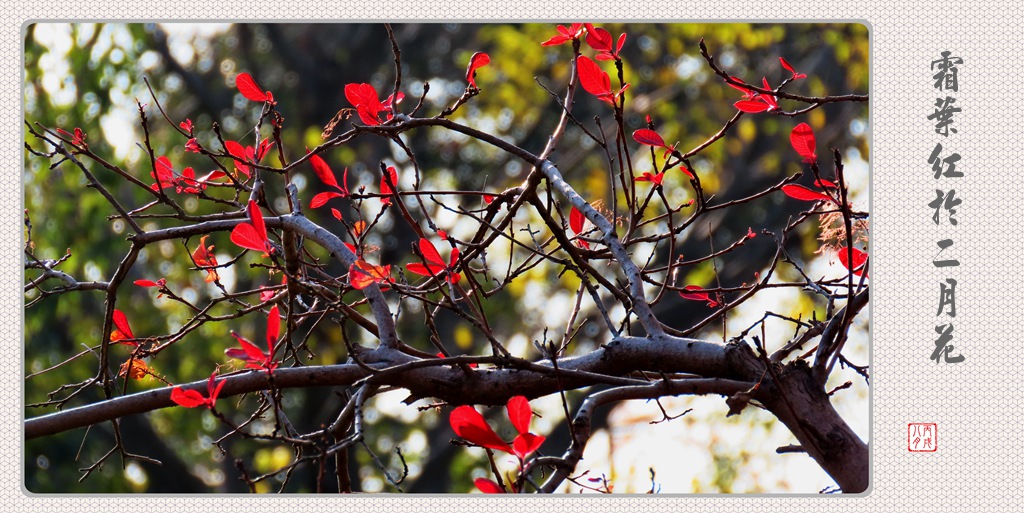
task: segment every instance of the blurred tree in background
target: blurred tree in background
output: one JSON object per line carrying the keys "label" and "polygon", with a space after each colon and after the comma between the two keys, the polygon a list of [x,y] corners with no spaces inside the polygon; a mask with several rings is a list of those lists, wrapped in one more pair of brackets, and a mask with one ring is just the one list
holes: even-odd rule
{"label": "blurred tree in background", "polygon": [[[190,118],[199,146],[219,152],[221,138],[253,146],[261,110],[236,90],[235,76],[246,71],[272,94],[283,117],[279,148],[290,162],[323,143],[321,131],[348,103],[344,85],[369,82],[384,98],[395,86],[395,56],[384,24],[36,24],[25,27],[25,142],[39,150],[29,130],[36,121],[47,128],[82,129],[90,151],[149,184],[151,163],[146,140],[156,156],[169,156],[176,171],[192,166],[199,176],[212,171],[208,157],[184,150],[187,139],[174,125]],[[807,77],[785,91],[813,98],[868,91],[868,30],[858,24],[607,24],[602,25],[614,35],[629,32],[621,53],[627,90],[622,123],[629,131],[652,126],[681,152],[702,145],[729,124],[742,94],[714,74],[697,47],[702,38],[723,70],[758,87],[764,75],[773,88],[789,76],[777,59],[781,56]],[[119,419],[120,443],[108,422],[26,441],[26,488],[36,493],[249,491],[238,468],[257,476],[285,467],[296,457],[290,447],[244,437],[227,437],[223,454],[213,443],[226,432],[214,415],[183,408],[165,408]],[[392,31],[401,49],[402,111],[409,112],[422,97],[421,117],[434,116],[466,92],[465,69],[474,51],[488,52],[492,61],[474,79],[481,91],[449,118],[538,154],[562,115],[561,102],[573,68],[571,49],[539,45],[556,33],[552,24],[395,24]],[[822,168],[832,160],[830,148],[842,152],[852,202],[867,207],[868,103],[831,101],[797,117],[756,114],[741,116],[725,135],[689,160],[706,196],[720,202],[748,198],[807,168],[789,146],[789,133],[801,120],[813,127]],[[469,491],[474,477],[490,474],[483,453],[452,444],[447,412],[401,404],[407,393],[380,394],[364,406],[365,444],[351,447],[347,460],[354,490],[397,491],[381,469],[398,476],[407,465],[402,491]],[[24,184],[31,250],[38,259],[62,259],[59,270],[83,282],[108,281],[128,250],[130,228],[76,168],[26,154]],[[25,401],[28,406],[68,395],[62,388],[95,377],[95,347],[103,338],[104,292],[96,289],[49,296],[26,285]],[[207,281],[188,258],[200,241],[195,237],[147,245],[119,290],[118,301],[138,338],[176,333],[195,314],[187,306],[130,282],[165,278],[177,296],[194,305],[225,293],[281,285],[280,275],[250,268],[251,256],[218,270],[223,289]],[[581,281],[558,264],[536,266],[481,304],[488,324],[513,355],[543,362],[543,353],[532,344],[564,329]],[[451,130],[423,129],[404,133],[425,190],[478,191],[496,195],[523,183],[532,167],[515,156]],[[672,255],[667,244],[632,247],[637,264],[653,268],[722,251],[750,230],[780,230],[811,205],[775,192],[740,208],[711,211],[675,238]],[[689,336],[721,341],[762,332],[740,333],[769,311],[806,320],[827,318],[834,306],[813,291],[788,290],[765,303],[706,322],[715,309],[672,293],[651,305],[660,322]],[[205,323],[151,362],[155,372],[173,384],[203,380],[234,344],[229,329],[260,343],[266,320],[260,313],[233,321]],[[549,158],[583,198],[611,209],[625,192],[611,190],[608,154],[573,123]],[[361,137],[321,155],[340,178],[346,168],[349,190],[377,191],[381,161],[402,170],[398,186],[411,188],[412,163],[406,150],[382,137]],[[771,263],[778,247],[770,236],[757,236],[724,263],[713,259],[680,270],[673,283],[721,289],[728,302]],[[816,481],[805,486],[774,474],[748,485],[736,485],[746,457],[711,448],[717,471],[696,482],[657,484],[662,491],[817,491]],[[297,365],[338,365],[350,359],[349,343],[373,345],[366,332],[326,314],[301,328],[311,354]],[[351,397],[343,387],[290,388],[281,398],[291,423],[307,431],[332,419]],[[379,263],[407,262],[418,233],[390,210],[364,238]],[[828,267],[816,223],[797,228],[784,249],[797,266],[777,269],[779,281],[801,281],[799,269],[821,275]],[[455,313],[434,316],[437,332],[454,354],[489,355],[488,340]],[[308,219],[343,236],[345,229],[326,208],[308,209],[313,194],[330,190],[307,166],[290,175]],[[533,421],[554,454],[571,442],[558,394],[533,407],[544,417]],[[578,89],[572,111],[574,120],[614,141],[615,123],[607,104]],[[593,303],[581,311],[570,354],[583,356],[612,338]],[[396,327],[406,344],[433,355],[423,323],[425,306],[405,300]],[[310,464],[256,484],[256,491],[316,492],[319,468]],[[96,179],[128,209],[152,203],[153,195],[92,164]],[[458,240],[471,240],[478,226],[462,212],[437,208],[431,220]],[[867,384],[854,373],[854,388],[836,396],[858,426],[867,424]],[[684,174],[674,169],[664,176],[666,201],[677,206],[695,197]],[[110,459],[101,472],[79,482],[83,469],[100,460],[113,444],[161,462]],[[184,198],[180,203],[190,217],[239,211],[228,204]],[[240,251],[223,231],[209,236],[219,263],[230,262]],[[516,226],[538,231],[513,234],[519,241],[549,238],[539,217],[520,216]],[[663,432],[682,422],[645,426],[663,414],[650,402],[637,429]],[[104,400],[101,387],[86,387],[66,407]],[[166,387],[158,379],[117,384],[118,393]],[[565,393],[570,413],[575,411],[597,386]],[[217,409],[242,411],[254,398],[223,397]],[[144,215],[137,220],[146,231],[182,224]],[[862,324],[852,354],[867,361],[866,326]],[[287,197],[267,193],[268,208],[288,213]],[[346,268],[318,254],[328,275],[344,276]],[[656,171],[642,150],[634,172]],[[792,323],[774,331],[776,343],[793,335]],[[255,431],[273,431],[273,421],[256,419]],[[595,432],[606,425],[608,410],[594,416]],[[27,406],[27,420],[54,409]],[[280,167],[277,146],[262,163]],[[478,195],[460,203],[485,209]],[[137,101],[150,121],[143,133]],[[356,219],[337,202],[349,226]],[[830,376],[833,387],[851,378]],[[642,200],[648,184],[636,184]]]}

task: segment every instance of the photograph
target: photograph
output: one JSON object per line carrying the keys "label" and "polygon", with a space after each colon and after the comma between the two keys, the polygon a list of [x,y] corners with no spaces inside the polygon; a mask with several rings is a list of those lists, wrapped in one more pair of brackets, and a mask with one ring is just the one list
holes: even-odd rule
{"label": "photograph", "polygon": [[[837,496],[868,497],[880,476],[872,460],[876,354],[873,345],[873,60],[874,27],[861,21],[406,21],[398,22],[28,21],[21,28],[22,311],[21,352],[21,486],[27,497],[138,494],[232,495],[261,494],[502,494],[793,497],[814,502]],[[926,179],[952,176],[961,148],[929,127],[960,128],[948,115],[931,120],[927,93],[915,129],[931,142],[918,159]],[[909,186],[921,219],[954,230],[965,192],[947,192]],[[969,67],[954,48],[914,72],[923,91]],[[897,421],[900,438],[908,422],[920,422],[915,451],[934,451],[933,419]],[[958,340],[921,361],[949,369],[963,350]],[[927,299],[952,309],[955,279]],[[914,343],[930,355],[934,336],[925,329]]]}

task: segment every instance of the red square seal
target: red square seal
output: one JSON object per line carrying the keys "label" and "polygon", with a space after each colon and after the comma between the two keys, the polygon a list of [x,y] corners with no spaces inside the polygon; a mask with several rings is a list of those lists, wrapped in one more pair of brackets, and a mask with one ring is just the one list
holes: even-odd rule
{"label": "red square seal", "polygon": [[907,448],[909,452],[935,452],[937,449],[937,425],[934,423],[908,423],[908,427]]}

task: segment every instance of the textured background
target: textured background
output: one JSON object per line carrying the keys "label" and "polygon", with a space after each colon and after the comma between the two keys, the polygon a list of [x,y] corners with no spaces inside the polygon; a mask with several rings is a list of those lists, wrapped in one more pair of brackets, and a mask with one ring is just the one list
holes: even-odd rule
{"label": "textured background", "polygon": [[[1022,261],[1020,181],[1015,165],[1024,154],[1019,137],[1024,120],[1015,86],[1024,82],[1024,65],[1013,62],[1024,54],[1022,13],[1008,1],[973,2],[789,2],[703,2],[695,6],[666,1],[634,2],[590,1],[584,6],[543,1],[423,0],[384,3],[223,0],[211,6],[177,0],[141,0],[131,4],[85,0],[16,5],[8,0],[0,20],[0,50],[6,58],[0,65],[0,126],[5,134],[0,163],[0,246],[7,258],[0,259],[4,326],[17,326],[21,317],[21,129],[21,27],[26,21],[239,19],[434,20],[449,18],[468,20],[657,20],[661,21],[759,19],[775,21],[862,20],[870,25],[872,41],[873,201],[872,209],[873,427],[873,489],[865,497],[707,496],[514,498],[510,499],[451,496],[401,497],[394,496],[253,498],[245,497],[29,496],[22,491],[21,424],[21,330],[3,330],[0,341],[7,358],[0,360],[0,450],[5,456],[0,477],[0,502],[18,510],[106,511],[142,507],[148,512],[193,510],[227,512],[284,507],[309,511],[457,510],[542,511],[711,511],[1002,512],[1014,510],[1021,497],[1022,435],[1017,362],[1012,355],[1020,337],[1022,284],[1009,273]],[[959,132],[946,139],[934,133],[927,117],[939,92],[933,89],[929,64],[947,49],[962,58],[955,124]],[[936,142],[943,142],[944,154],[959,152],[965,178],[942,183],[943,188],[954,187],[963,203],[958,210],[959,226],[933,225],[929,206],[937,184],[926,160]],[[940,282],[951,277],[958,280],[954,344],[968,359],[959,365],[936,364],[928,359],[933,346]],[[935,453],[907,453],[907,422],[937,422],[939,445]],[[953,238],[956,245],[945,253],[958,258],[962,266],[947,272],[931,266],[938,239]]]}

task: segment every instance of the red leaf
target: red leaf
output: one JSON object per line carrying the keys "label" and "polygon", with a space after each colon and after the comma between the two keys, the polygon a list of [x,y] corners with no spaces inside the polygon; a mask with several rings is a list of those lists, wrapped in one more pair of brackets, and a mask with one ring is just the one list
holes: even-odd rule
{"label": "red leaf", "polygon": [[179,125],[182,129],[190,134],[192,133],[193,129],[193,124],[191,120],[187,118],[186,119],[186,120],[180,123],[179,124]]}
{"label": "red leaf", "polygon": [[188,390],[184,389],[179,386],[175,386],[172,390],[169,398],[178,405],[188,408],[193,408],[207,404],[207,399],[202,396],[199,392],[189,389]]}
{"label": "red leaf", "polygon": [[273,357],[274,349],[280,330],[280,319],[278,306],[274,305],[268,313],[267,328],[267,332],[266,334],[268,346],[268,356]]}
{"label": "red leaf", "polygon": [[865,265],[868,259],[868,253],[862,251],[855,248],[851,248],[853,258],[852,259],[853,264],[852,269],[848,258],[849,256],[846,247],[840,247],[837,251],[837,256],[842,265],[848,269],[850,269],[855,276],[863,276],[867,278]]}
{"label": "red leaf", "polygon": [[648,129],[639,129],[633,132],[633,136],[634,140],[641,144],[657,147],[665,147],[666,145],[664,140],[656,131]]}
{"label": "red leaf", "polygon": [[543,443],[546,439],[546,437],[527,432],[519,435],[514,439],[512,444],[513,452],[520,460],[524,460],[527,456],[537,450]]}
{"label": "red leaf", "polygon": [[267,101],[270,97],[258,86],[253,78],[247,73],[241,73],[236,76],[236,85],[241,94],[246,98],[252,101],[261,102]]}
{"label": "red leaf", "polygon": [[757,113],[766,111],[772,108],[767,103],[757,100],[741,100],[734,103],[734,106],[741,111],[749,113]]}
{"label": "red leaf", "polygon": [[334,208],[330,209],[332,216],[334,216],[339,222],[342,218],[341,212]]}
{"label": "red leaf", "polygon": [[229,140],[224,142],[225,147],[230,155],[232,156],[235,167],[237,171],[250,177],[250,167],[246,164],[253,156],[251,147],[244,147],[236,141]]}
{"label": "red leaf", "polygon": [[603,28],[599,27],[594,27],[591,23],[586,24],[587,32],[586,41],[588,45],[595,50],[602,52],[610,52],[612,49],[613,38],[610,32]]}
{"label": "red leaf", "polygon": [[797,73],[794,69],[784,58],[780,57],[779,59],[781,64],[783,68],[791,72],[792,74],[792,80],[795,80],[808,77],[807,75],[802,73]]}
{"label": "red leaf", "polygon": [[363,83],[361,84],[347,84],[344,89],[346,99],[355,107],[360,118],[366,125],[379,125],[378,113],[386,108],[380,101],[377,92],[370,84]]}
{"label": "red leaf", "polygon": [[806,123],[801,123],[792,130],[790,136],[791,144],[798,154],[804,157],[804,161],[809,163],[816,161],[815,144],[815,136],[810,126]]}
{"label": "red leaf", "polygon": [[707,306],[713,308],[719,306],[719,303],[707,294],[702,287],[694,285],[689,285],[684,287],[684,290],[689,292],[680,292],[679,295],[685,299],[707,301]]}
{"label": "red leaf", "polygon": [[521,433],[529,433],[529,425],[533,414],[527,399],[523,396],[513,396],[507,403],[507,412],[508,416],[516,430]]}
{"label": "red leaf", "polygon": [[338,197],[344,197],[343,193],[333,192],[323,192],[315,195],[312,199],[310,203],[310,208],[314,209],[318,208],[322,206],[331,199]]}
{"label": "red leaf", "polygon": [[[569,219],[570,229],[577,235],[581,234],[586,220],[585,216],[575,207],[573,207],[570,212]],[[589,242],[580,239],[578,242],[580,246],[589,249]]]}
{"label": "red leaf", "polygon": [[116,343],[123,343],[134,346],[138,346],[138,343],[134,342],[119,342],[122,340],[136,338],[132,332],[125,315],[122,311],[115,309],[113,312],[112,317],[114,328],[111,333],[110,337],[110,341]]}
{"label": "red leaf", "polygon": [[137,280],[133,282],[136,285],[144,287],[154,287],[163,286],[159,284],[150,280],[143,279],[141,280]]}
{"label": "red leaf", "polygon": [[[390,196],[398,189],[393,189],[393,187],[397,187],[398,181],[397,173],[394,167],[388,167],[386,170],[386,175],[382,174],[380,189],[380,193],[383,195],[380,199],[384,205],[390,205],[392,199]],[[390,186],[388,182],[388,181],[390,181]]]}
{"label": "red leaf", "polygon": [[586,220],[585,216],[575,207],[573,207],[570,212],[569,220],[570,222],[570,227],[574,233],[578,234],[582,232],[584,224]]}
{"label": "red leaf", "polygon": [[782,191],[787,195],[793,198],[806,201],[834,201],[826,194],[814,191],[798,184],[788,184],[782,187]]}
{"label": "red leaf", "polygon": [[241,223],[234,228],[230,237],[231,241],[240,247],[256,251],[267,252],[266,239],[262,238],[253,226],[247,223]]}
{"label": "red leaf", "polygon": [[475,479],[474,482],[475,487],[480,491],[486,494],[496,494],[507,493],[495,482],[486,478],[481,477]]}
{"label": "red leaf", "polygon": [[601,70],[597,64],[587,57],[582,55],[577,58],[577,67],[581,86],[587,91],[596,96],[611,95],[611,87],[609,75]]}
{"label": "red leaf", "polygon": [[472,88],[476,88],[475,75],[476,70],[484,66],[490,62],[490,59],[488,54],[484,52],[477,52],[472,55],[467,68],[466,79]]}
{"label": "red leaf", "polygon": [[240,336],[231,330],[231,335],[239,342],[241,349],[235,348],[229,349],[225,351],[227,355],[234,358],[252,362],[262,362],[267,360],[267,355],[255,345]]}
{"label": "red leaf", "polygon": [[478,446],[484,447],[509,453],[513,452],[511,447],[497,435],[485,421],[482,415],[471,406],[466,405],[455,408],[452,412],[449,419],[451,427],[456,435]]}

